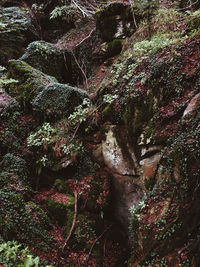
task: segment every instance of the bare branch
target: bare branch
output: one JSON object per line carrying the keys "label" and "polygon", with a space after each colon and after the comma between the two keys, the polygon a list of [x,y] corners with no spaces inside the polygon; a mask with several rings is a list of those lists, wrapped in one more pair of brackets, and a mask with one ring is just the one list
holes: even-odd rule
{"label": "bare branch", "polygon": [[83,75],[85,80],[86,90],[87,92],[88,90],[88,80],[85,72],[81,66],[80,65],[74,53],[72,51],[72,54],[74,58],[77,65],[81,71]]}

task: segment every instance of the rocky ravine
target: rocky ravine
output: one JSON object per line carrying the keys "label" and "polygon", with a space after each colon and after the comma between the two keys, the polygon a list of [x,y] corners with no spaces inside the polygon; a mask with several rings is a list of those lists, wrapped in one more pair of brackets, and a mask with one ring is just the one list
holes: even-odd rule
{"label": "rocky ravine", "polygon": [[[0,169],[0,242],[5,245],[0,263],[14,266],[32,261],[29,266],[38,266],[36,256],[40,257],[40,266],[139,266],[199,266],[199,193],[200,175],[199,171],[200,109],[200,69],[199,60],[200,54],[199,13],[198,4],[190,14],[176,11],[178,2],[162,1],[151,18],[151,33],[145,18],[149,16],[139,6],[131,7],[128,1],[118,1],[99,6],[92,0],[87,2],[77,1],[73,4],[59,2],[65,13],[51,20],[52,12],[57,7],[53,1],[42,3],[16,1],[15,6],[9,1],[3,1],[0,8],[0,121]],[[22,246],[16,253],[16,259],[4,256],[7,246],[13,247],[8,240],[17,240]],[[23,247],[29,246],[30,255],[21,256]],[[181,1],[180,8],[185,7],[186,3]]]}

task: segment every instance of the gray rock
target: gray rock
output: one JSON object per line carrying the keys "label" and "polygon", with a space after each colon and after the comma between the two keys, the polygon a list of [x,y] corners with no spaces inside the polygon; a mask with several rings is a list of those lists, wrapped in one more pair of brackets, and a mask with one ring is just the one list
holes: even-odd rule
{"label": "gray rock", "polygon": [[27,44],[34,40],[38,38],[37,32],[31,21],[30,17],[18,7],[11,7],[7,8],[0,8],[0,65],[6,65],[9,59],[16,58],[22,55]]}
{"label": "gray rock", "polygon": [[141,174],[140,178],[144,186],[144,189],[148,189],[152,186],[153,186],[156,180],[156,171],[158,171],[158,165],[162,156],[163,155],[159,152],[151,156],[140,161],[141,169]]}

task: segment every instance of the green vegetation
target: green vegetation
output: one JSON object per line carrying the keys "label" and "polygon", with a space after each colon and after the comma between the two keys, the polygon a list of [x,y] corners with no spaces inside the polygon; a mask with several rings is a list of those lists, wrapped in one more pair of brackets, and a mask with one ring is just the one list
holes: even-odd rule
{"label": "green vegetation", "polygon": [[1,238],[0,243],[0,263],[10,267],[39,267],[37,266],[46,267],[54,267],[51,265],[46,265],[40,264],[40,260],[39,257],[34,257],[26,246],[26,248],[23,248],[23,246],[17,242],[16,241],[12,241],[4,242]]}

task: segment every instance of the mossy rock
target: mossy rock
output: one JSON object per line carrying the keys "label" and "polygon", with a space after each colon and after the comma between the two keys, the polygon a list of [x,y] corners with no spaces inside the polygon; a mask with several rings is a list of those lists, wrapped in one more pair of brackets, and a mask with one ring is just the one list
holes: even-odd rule
{"label": "mossy rock", "polygon": [[116,38],[123,38],[131,35],[135,30],[135,28],[133,22],[132,12],[130,6],[125,5],[122,3],[117,2],[113,2],[105,6],[101,9],[100,8],[96,14],[95,13],[96,21],[96,27],[99,32],[101,37],[104,41],[109,42]]}
{"label": "mossy rock", "polygon": [[33,108],[37,115],[41,118],[55,118],[57,119],[67,117],[73,112],[75,107],[82,103],[83,99],[88,97],[87,93],[84,91],[78,88],[69,86],[69,85],[57,83],[53,83],[49,85],[37,95],[33,101]]}
{"label": "mossy rock", "polygon": [[26,212],[31,215],[33,221],[40,221],[41,225],[42,225],[47,229],[51,229],[51,222],[49,218],[45,212],[41,209],[39,205],[32,201],[28,201],[25,205]]}
{"label": "mossy rock", "polygon": [[8,239],[17,239],[27,244],[31,244],[43,250],[44,249],[50,247],[52,244],[53,239],[48,232],[51,227],[43,213],[39,207],[34,206],[34,209],[29,209],[22,195],[18,193],[12,192],[7,192],[3,190],[0,190],[0,200],[1,204],[0,209],[0,230],[3,238]]}
{"label": "mossy rock", "polygon": [[10,153],[9,153],[5,155],[0,163],[0,167],[2,171],[8,171],[20,176],[25,177],[23,178],[27,179],[28,171],[26,163],[26,161],[22,158],[18,156],[16,156]]}
{"label": "mossy rock", "polygon": [[11,190],[23,194],[31,193],[32,191],[29,184],[28,177],[28,171],[27,166],[25,160],[17,156],[9,153],[5,155],[0,163],[0,167],[1,171],[0,176],[0,188],[5,190],[7,191]]}
{"label": "mossy rock", "polygon": [[47,200],[46,199],[47,206],[49,211],[56,220],[62,225],[64,225],[66,222],[68,218],[68,213],[69,215],[70,210],[74,209],[74,205],[75,201],[74,197],[72,195],[68,194],[55,193],[54,195],[49,196]]}
{"label": "mossy rock", "polygon": [[60,193],[67,193],[69,191],[69,187],[67,183],[64,181],[60,179],[56,179],[53,186],[54,186],[55,189]]}
{"label": "mossy rock", "polygon": [[55,78],[47,75],[35,69],[25,62],[20,60],[10,60],[9,63],[9,70],[7,76],[8,78],[12,78],[18,81],[19,82],[15,85],[11,85],[7,87],[8,92],[18,100],[26,107],[30,106],[30,104],[33,98],[49,84],[57,81],[56,80]]}
{"label": "mossy rock", "polygon": [[70,82],[70,77],[66,77],[68,72],[69,72],[70,67],[68,63],[66,67],[65,65],[64,57],[67,57],[66,61],[67,63],[71,61],[68,57],[71,57],[67,53],[63,54],[62,50],[58,48],[54,45],[50,43],[43,41],[35,41],[28,45],[24,55],[19,59],[23,61],[24,61],[33,67],[48,75],[55,77],[59,82]]}
{"label": "mossy rock", "polygon": [[10,7],[6,8],[0,8],[0,33],[1,37],[0,42],[0,64],[6,65],[9,59],[13,58],[17,58],[23,54],[24,49],[28,43],[37,39],[38,37],[36,30],[31,21],[30,17],[23,11],[18,7]]}
{"label": "mossy rock", "polygon": [[108,47],[107,54],[108,52],[108,57],[112,57],[117,55],[121,52],[123,43],[124,40],[122,39],[114,39],[114,40],[108,43]]}

